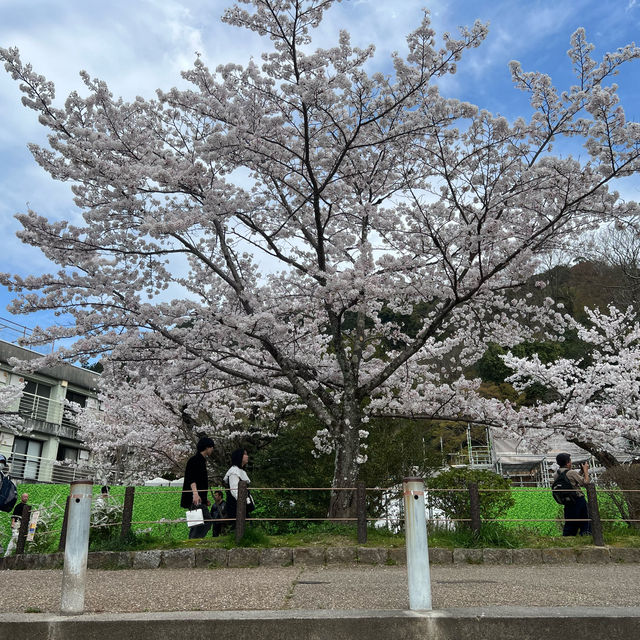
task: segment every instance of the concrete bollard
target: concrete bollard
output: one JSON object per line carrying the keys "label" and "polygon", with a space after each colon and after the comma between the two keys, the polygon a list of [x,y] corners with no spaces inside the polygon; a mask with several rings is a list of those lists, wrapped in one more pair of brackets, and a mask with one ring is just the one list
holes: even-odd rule
{"label": "concrete bollard", "polygon": [[90,523],[93,483],[89,480],[81,480],[70,483],[70,492],[68,522],[65,549],[61,601],[61,615],[75,615],[82,614],[84,610],[85,589]]}
{"label": "concrete bollard", "polygon": [[424,481],[419,478],[408,477],[403,479],[403,488],[405,512],[405,528],[408,580],[410,610],[432,610],[432,605],[428,547],[425,508],[425,494]]}

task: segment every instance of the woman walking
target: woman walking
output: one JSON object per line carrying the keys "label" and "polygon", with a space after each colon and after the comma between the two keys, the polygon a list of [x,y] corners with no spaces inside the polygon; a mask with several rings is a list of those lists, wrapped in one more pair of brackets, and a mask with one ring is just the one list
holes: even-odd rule
{"label": "woman walking", "polygon": [[[236,449],[231,456],[231,461],[232,465],[225,474],[224,481],[229,488],[226,493],[226,506],[227,518],[236,518],[237,508],[238,485],[241,480],[249,484],[250,480],[244,468],[248,464],[249,457],[245,449]],[[246,511],[247,515],[252,511],[254,507],[252,499],[248,491],[247,496],[247,506]]]}

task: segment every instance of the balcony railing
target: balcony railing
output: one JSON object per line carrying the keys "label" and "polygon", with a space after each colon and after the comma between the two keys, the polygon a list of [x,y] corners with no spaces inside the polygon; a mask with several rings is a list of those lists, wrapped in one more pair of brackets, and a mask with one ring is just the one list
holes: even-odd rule
{"label": "balcony railing", "polygon": [[64,411],[64,406],[62,402],[30,393],[24,392],[20,400],[18,413],[23,417],[45,422],[56,424],[61,424]]}
{"label": "balcony railing", "polygon": [[[7,455],[9,467],[9,473],[15,481],[21,481],[45,483],[64,484],[80,479],[96,480],[97,470],[90,462],[84,462],[80,463],[68,461],[61,461],[18,453]],[[115,477],[113,473],[108,473],[109,478]]]}
{"label": "balcony railing", "polygon": [[29,393],[23,393],[19,406],[19,415],[28,421],[35,421],[39,424],[30,424],[31,427],[44,432],[73,439],[77,437],[76,411],[64,402]]}
{"label": "balcony railing", "polygon": [[477,446],[472,449],[449,454],[449,464],[456,466],[487,467],[493,466],[492,465],[491,449],[487,446]]}

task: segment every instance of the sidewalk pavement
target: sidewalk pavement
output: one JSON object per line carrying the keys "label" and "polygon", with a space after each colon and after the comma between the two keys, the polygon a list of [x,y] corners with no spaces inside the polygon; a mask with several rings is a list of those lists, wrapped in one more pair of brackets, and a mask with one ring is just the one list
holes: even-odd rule
{"label": "sidewalk pavement", "polygon": [[[297,610],[341,609],[396,610],[408,609],[408,600],[406,567],[341,565],[328,567],[294,566],[281,568],[112,570],[88,570],[84,610],[88,613],[160,612],[177,611]],[[573,564],[521,566],[475,565],[431,566],[433,608],[514,606],[523,607],[573,606],[588,607],[640,607],[640,567],[636,564]],[[2,572],[3,587],[0,591],[0,611],[7,613],[58,613],[60,606],[61,570],[7,570]]]}

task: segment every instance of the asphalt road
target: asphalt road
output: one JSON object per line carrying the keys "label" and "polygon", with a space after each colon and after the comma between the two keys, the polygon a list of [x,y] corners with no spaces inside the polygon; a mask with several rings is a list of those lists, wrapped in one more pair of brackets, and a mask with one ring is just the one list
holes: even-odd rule
{"label": "asphalt road", "polygon": [[[88,571],[84,611],[98,613],[180,611],[322,609],[408,609],[406,567],[382,566],[295,567],[284,568],[206,569],[179,569]],[[497,606],[586,606],[627,607],[640,605],[640,564],[565,565],[508,566],[456,565],[450,567],[432,566],[431,573],[433,608]],[[14,613],[59,612],[62,570],[1,571],[0,612]]]}

